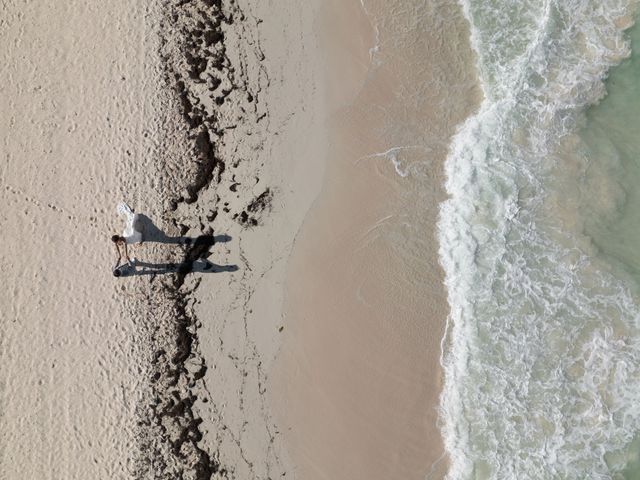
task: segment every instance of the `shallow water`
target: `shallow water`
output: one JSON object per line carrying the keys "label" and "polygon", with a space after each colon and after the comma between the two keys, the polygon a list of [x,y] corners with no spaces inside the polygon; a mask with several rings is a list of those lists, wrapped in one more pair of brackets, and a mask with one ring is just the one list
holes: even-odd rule
{"label": "shallow water", "polygon": [[[580,132],[581,139],[585,142],[584,154],[594,166],[589,173],[590,183],[598,182],[598,178],[605,176],[610,184],[615,203],[610,210],[603,212],[596,207],[584,213],[590,217],[585,228],[607,260],[632,274],[636,280],[640,280],[640,251],[637,240],[640,236],[640,124],[637,117],[640,111],[640,28],[634,27],[629,33],[634,54],[619,66],[613,69],[607,83],[608,96],[598,105],[591,108],[587,113],[586,126]],[[589,196],[589,191],[582,191],[585,196]]]}
{"label": "shallow water", "polygon": [[[633,53],[629,59],[613,69],[606,83],[608,95],[600,104],[588,109],[586,125],[579,133],[585,147],[581,153],[598,168],[592,168],[587,177],[590,184],[596,183],[602,177],[609,186],[615,201],[603,212],[601,208],[594,208],[593,203],[602,204],[602,199],[592,200],[584,212],[588,219],[585,225],[585,231],[598,248],[598,255],[611,265],[621,279],[628,275],[627,284],[634,293],[635,304],[638,305],[637,292],[640,286],[640,213],[640,126],[637,121],[640,110],[640,26],[635,26],[629,33]],[[636,437],[633,442],[622,452],[610,455],[610,463],[626,464],[621,473],[622,479],[640,479],[640,437]],[[586,198],[593,198],[583,183],[582,195]]]}
{"label": "shallow water", "polygon": [[631,55],[630,40],[640,43],[638,28],[624,34],[636,7],[627,2],[563,1],[495,2],[462,2],[469,20],[485,98],[478,112],[460,127],[447,160],[447,189],[452,198],[442,205],[439,227],[441,260],[445,268],[451,313],[444,359],[445,385],[442,400],[443,435],[451,460],[450,479],[510,479],[637,478],[640,422],[640,315],[638,289],[640,282],[640,254],[634,248],[640,235],[640,155],[640,138],[635,117],[640,108],[638,59]]}

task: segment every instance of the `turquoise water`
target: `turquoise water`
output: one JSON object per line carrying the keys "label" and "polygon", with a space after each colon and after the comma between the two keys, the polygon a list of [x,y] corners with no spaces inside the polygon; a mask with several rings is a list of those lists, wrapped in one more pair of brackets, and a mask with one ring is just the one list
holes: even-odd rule
{"label": "turquoise water", "polygon": [[439,225],[440,250],[451,307],[444,361],[445,385],[441,402],[442,431],[451,462],[450,479],[639,479],[640,455],[640,134],[636,118],[640,112],[640,63],[635,53],[640,49],[640,29],[623,30],[635,13],[635,6],[626,1],[513,1],[462,2],[470,26],[485,98],[478,112],[463,124],[454,138],[446,165],[449,200],[442,204]]}
{"label": "turquoise water", "polygon": [[[603,253],[613,263],[627,270],[635,277],[636,281],[640,281],[640,105],[640,28],[636,26],[629,31],[633,55],[619,66],[613,68],[606,84],[608,95],[600,104],[587,110],[587,126],[580,131],[580,136],[587,146],[585,153],[589,160],[599,166],[591,173],[609,177],[617,195],[615,208],[604,215],[597,208],[587,212],[592,217],[587,226],[587,230]],[[582,194],[588,196],[590,192],[586,189]]]}
{"label": "turquoise water", "polygon": [[[586,223],[586,231],[598,248],[598,254],[616,269],[622,271],[618,276],[624,279],[625,273],[629,275],[630,290],[637,292],[640,286],[640,125],[638,121],[640,113],[640,28],[636,25],[628,32],[632,50],[631,57],[612,70],[606,84],[608,95],[602,102],[588,110],[586,125],[579,133],[586,146],[583,153],[588,160],[600,168],[594,168],[589,182],[582,182],[582,195],[589,199],[591,193],[585,184],[598,182],[597,174],[606,176],[616,197],[615,208],[609,209],[605,214],[591,202],[585,213],[590,220]],[[625,464],[617,478],[640,479],[640,436],[636,438],[629,446],[616,454],[610,454],[610,464]]]}

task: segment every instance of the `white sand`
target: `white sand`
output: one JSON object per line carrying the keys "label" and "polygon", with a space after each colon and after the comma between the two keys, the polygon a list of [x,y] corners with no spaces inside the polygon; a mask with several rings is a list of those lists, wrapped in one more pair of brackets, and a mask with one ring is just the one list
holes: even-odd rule
{"label": "white sand", "polygon": [[[3,86],[1,131],[6,161],[2,162],[4,243],[0,252],[5,262],[7,288],[0,295],[3,325],[0,355],[1,363],[0,471],[3,479],[46,478],[129,478],[140,465],[139,413],[147,410],[152,351],[166,345],[150,345],[153,322],[166,322],[169,304],[160,300],[151,276],[115,279],[110,272],[116,257],[109,236],[122,231],[124,221],[116,216],[115,205],[122,199],[166,229],[166,206],[193,159],[183,135],[186,130],[178,118],[176,93],[165,88],[159,52],[160,6],[149,2],[136,7],[130,2],[76,2],[36,4],[20,0],[3,5],[2,17],[6,24],[1,58],[6,80]],[[226,135],[217,147],[230,172],[236,162],[240,165],[219,184],[203,190],[197,203],[182,206],[172,215],[189,223],[202,221],[225,190],[228,212],[219,207],[214,233],[231,236],[231,241],[214,246],[211,259],[218,265],[239,265],[239,272],[189,276],[183,292],[201,280],[194,307],[200,323],[195,354],[186,363],[187,370],[203,358],[209,367],[206,377],[194,387],[199,399],[193,409],[202,416],[203,446],[226,468],[228,478],[262,477],[288,471],[287,454],[266,399],[266,373],[279,345],[285,263],[298,228],[319,187],[323,169],[322,112],[314,26],[315,7],[302,10],[293,0],[276,8],[253,0],[238,5],[245,15],[224,28],[226,52],[239,80],[259,98],[249,106],[257,109],[247,113],[238,89],[218,111]],[[273,189],[273,201],[257,229],[244,229],[232,216],[266,188]],[[168,247],[145,244],[132,252],[141,260],[162,260]],[[237,179],[251,180],[257,179],[230,195],[230,187]],[[190,396],[186,385],[178,384],[182,396]],[[153,478],[154,471],[147,468],[144,478]]]}
{"label": "white sand", "polygon": [[[230,235],[231,241],[214,247],[213,262],[239,266],[237,273],[203,275],[195,295],[194,311],[202,326],[198,331],[200,348],[209,368],[198,391],[199,401],[195,407],[203,419],[204,444],[219,454],[221,466],[230,470],[229,478],[241,479],[290,477],[293,473],[281,432],[274,417],[267,393],[270,389],[269,371],[281,342],[283,288],[287,261],[297,232],[309,207],[319,191],[324,168],[324,115],[316,36],[314,24],[318,8],[310,1],[303,10],[295,0],[271,4],[254,0],[238,2],[248,20],[227,30],[226,44],[233,65],[245,65],[249,73],[249,89],[260,92],[257,107],[258,112],[268,112],[268,121],[259,124],[247,113],[238,127],[226,134],[221,153],[230,166],[238,159],[246,159],[233,171],[237,178],[256,177],[255,185],[245,191],[239,186],[239,197],[228,194],[228,180],[205,190],[195,205],[179,207],[178,212],[194,218],[193,212],[206,211],[221,194],[232,213],[268,186],[273,190],[273,202],[257,227],[244,229],[221,208],[215,221],[215,233]],[[234,118],[235,106],[226,104],[219,109],[225,120]],[[198,277],[194,276],[186,282],[189,287]],[[247,38],[251,38],[251,46],[247,46]]]}
{"label": "white sand", "polygon": [[4,479],[103,479],[126,478],[130,460],[135,454],[133,410],[136,404],[140,378],[135,318],[122,313],[131,299],[110,273],[116,255],[108,239],[124,227],[114,208],[123,198],[139,209],[153,212],[159,203],[153,185],[158,93],[157,15],[151,2],[69,0],[65,2],[16,0],[2,3],[0,62],[2,71],[0,131],[3,158],[0,164],[2,244],[0,254],[4,268],[0,302],[2,332],[0,339],[0,477]]}

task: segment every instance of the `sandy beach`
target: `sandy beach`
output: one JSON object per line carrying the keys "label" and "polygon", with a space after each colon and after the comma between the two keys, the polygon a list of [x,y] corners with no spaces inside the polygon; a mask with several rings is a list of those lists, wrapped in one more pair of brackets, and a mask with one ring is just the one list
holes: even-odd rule
{"label": "sandy beach", "polygon": [[356,1],[325,5],[324,20],[328,33],[330,103],[328,165],[322,191],[306,219],[293,250],[286,286],[285,339],[276,369],[277,393],[274,397],[287,427],[299,478],[310,479],[412,479],[443,478],[447,464],[437,425],[438,400],[441,388],[440,345],[448,309],[438,258],[435,227],[439,203],[443,198],[443,163],[454,127],[471,112],[479,99],[463,17],[457,7],[444,2],[365,2],[366,8]]}
{"label": "sandy beach", "polygon": [[[0,295],[3,333],[0,339],[0,479],[265,479],[269,478],[336,479],[441,478],[447,467],[436,419],[441,384],[440,343],[448,311],[434,234],[439,202],[444,198],[442,165],[454,127],[474,110],[479,98],[466,26],[459,8],[446,2],[319,1],[266,3],[257,0],[168,2],[12,2],[2,5],[2,191],[3,258],[6,287]],[[115,208],[122,200],[144,216],[143,244],[132,248],[136,266],[124,265],[118,278],[111,274],[117,252],[109,238],[125,225]]]}
{"label": "sandy beach", "polygon": [[108,238],[123,228],[114,206],[124,199],[154,215],[161,204],[154,189],[155,163],[158,136],[159,70],[157,25],[149,20],[158,14],[151,5],[120,2],[86,4],[82,2],[14,2],[5,2],[2,7],[2,153],[2,205],[4,287],[0,296],[2,331],[0,338],[0,411],[0,477],[4,479],[47,478],[125,478],[132,469],[137,452],[135,413],[147,371],[141,357],[138,318],[127,314],[135,293],[114,282],[111,270],[116,254]]}

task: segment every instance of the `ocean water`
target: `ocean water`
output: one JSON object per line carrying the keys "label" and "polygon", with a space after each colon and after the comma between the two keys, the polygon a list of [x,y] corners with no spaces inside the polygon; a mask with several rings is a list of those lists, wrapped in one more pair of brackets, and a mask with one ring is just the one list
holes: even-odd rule
{"label": "ocean water", "polygon": [[485,96],[479,110],[458,128],[446,164],[448,200],[442,204],[439,223],[440,257],[445,270],[451,312],[443,345],[444,388],[441,400],[441,426],[450,461],[449,479],[640,479],[640,125],[640,27],[631,27],[639,6],[627,0],[462,0],[477,57],[478,73]]}

